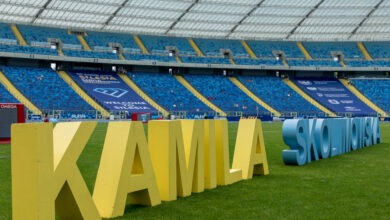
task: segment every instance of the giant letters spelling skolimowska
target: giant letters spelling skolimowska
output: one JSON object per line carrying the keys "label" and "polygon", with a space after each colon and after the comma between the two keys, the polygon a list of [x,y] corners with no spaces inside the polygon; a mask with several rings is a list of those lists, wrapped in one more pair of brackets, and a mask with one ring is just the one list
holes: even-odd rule
{"label": "giant letters spelling skolimowska", "polygon": [[283,150],[282,154],[285,164],[292,165],[303,165],[314,160],[323,159],[346,153],[347,152],[380,143],[381,138],[378,118],[370,117],[366,117],[364,118],[347,118],[325,119],[298,119],[286,120],[283,125],[282,132],[284,141],[290,148],[290,150]]}
{"label": "giant letters spelling skolimowska", "polygon": [[[154,206],[160,203],[160,195],[162,200],[175,200],[177,196],[188,196],[193,192],[202,192],[205,188],[212,189],[219,185],[225,185],[251,178],[253,174],[269,174],[260,120],[240,120],[232,170],[229,165],[228,124],[226,120],[180,120],[178,121],[149,121],[149,147],[146,141],[144,130],[141,122],[111,122],[108,126],[94,191],[93,200],[88,190],[76,163],[95,127],[97,122],[84,122],[58,123],[54,129],[52,123],[28,124],[17,124],[12,126],[12,175],[13,219],[55,219],[56,214],[61,219],[100,219],[100,217],[111,217],[123,215],[127,202]],[[379,137],[372,135],[373,139]]]}

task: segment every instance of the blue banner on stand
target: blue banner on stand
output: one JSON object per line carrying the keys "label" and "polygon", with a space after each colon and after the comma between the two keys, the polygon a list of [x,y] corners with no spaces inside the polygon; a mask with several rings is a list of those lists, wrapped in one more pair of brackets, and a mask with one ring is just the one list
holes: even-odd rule
{"label": "blue banner on stand", "polygon": [[157,111],[129,87],[124,83],[116,73],[109,72],[87,71],[73,71],[68,73],[73,79],[79,85],[93,98],[106,109],[112,111],[144,112],[152,112]]}
{"label": "blue banner on stand", "polygon": [[334,112],[339,113],[349,113],[353,115],[376,115],[376,112],[359,99],[343,85],[336,79],[326,79],[320,78],[316,79],[312,78],[305,78],[303,79],[295,79],[296,85],[300,87],[304,91],[321,104]]}

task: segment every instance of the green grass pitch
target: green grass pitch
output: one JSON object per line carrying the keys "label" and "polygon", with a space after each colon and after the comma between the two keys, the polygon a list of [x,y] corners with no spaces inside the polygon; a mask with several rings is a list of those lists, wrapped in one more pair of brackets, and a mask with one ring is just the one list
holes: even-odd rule
{"label": "green grass pitch", "polygon": [[[116,219],[390,219],[390,123],[381,123],[382,143],[377,145],[331,158],[311,163],[304,166],[285,166],[282,160],[281,151],[288,148],[283,142],[281,134],[282,123],[263,123],[263,129],[270,172],[270,176],[256,176],[251,180],[243,181],[227,186],[220,186],[212,190],[206,190],[202,193],[194,193],[191,197],[181,198],[172,202],[164,202],[157,207],[127,206],[125,215]],[[107,123],[100,123],[94,133],[78,162],[86,182],[91,192],[93,188],[101,152]],[[10,145],[0,145],[0,219],[11,219],[11,194]],[[237,123],[229,123],[230,157],[233,157],[234,145]]]}

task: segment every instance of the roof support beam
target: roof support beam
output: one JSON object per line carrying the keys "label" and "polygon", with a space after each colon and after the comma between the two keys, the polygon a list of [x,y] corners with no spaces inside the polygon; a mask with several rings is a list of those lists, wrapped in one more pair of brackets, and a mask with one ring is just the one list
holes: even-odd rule
{"label": "roof support beam", "polygon": [[50,3],[52,0],[48,0],[39,11],[34,17],[31,22],[31,24],[35,23],[36,19],[40,18],[39,17],[42,13],[47,7]]}
{"label": "roof support beam", "polygon": [[177,23],[193,8],[198,2],[200,0],[197,0],[192,4],[178,17],[166,31],[165,34],[166,34],[171,30],[172,30]]}
{"label": "roof support beam", "polygon": [[297,28],[301,26],[304,21],[317,9],[318,9],[318,7],[326,0],[322,0],[315,6],[314,6],[312,10],[298,23],[288,35],[286,38],[287,39],[289,39],[291,36],[292,35],[294,34]]}
{"label": "roof support beam", "polygon": [[265,0],[262,0],[254,7],[239,21],[229,32],[225,37],[227,38],[235,31],[237,27],[241,25],[243,21],[253,13],[256,9],[260,7]]}
{"label": "roof support beam", "polygon": [[357,31],[362,25],[372,14],[373,13],[374,13],[384,1],[385,0],[381,0],[378,4],[376,4],[373,8],[367,15],[358,25],[351,33],[351,35],[347,38],[349,39],[354,35],[355,35]]}
{"label": "roof support beam", "polygon": [[101,29],[103,30],[111,21],[124,6],[125,8],[125,6],[129,1],[130,0],[125,0],[117,9],[114,13],[111,14],[109,18],[108,18],[104,24]]}

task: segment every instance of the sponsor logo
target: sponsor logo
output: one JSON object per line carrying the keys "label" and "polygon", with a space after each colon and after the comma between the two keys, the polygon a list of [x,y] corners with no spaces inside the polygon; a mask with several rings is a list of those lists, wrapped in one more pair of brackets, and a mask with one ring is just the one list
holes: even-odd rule
{"label": "sponsor logo", "polygon": [[334,99],[328,99],[328,102],[332,104],[336,105],[340,104],[340,102]]}
{"label": "sponsor logo", "polygon": [[312,85],[312,83],[310,81],[298,80],[298,84],[299,83],[303,85]]}
{"label": "sponsor logo", "polygon": [[128,91],[123,89],[117,88],[96,88],[92,91],[99,93],[113,97],[118,98],[119,98],[126,94]]}
{"label": "sponsor logo", "polygon": [[14,109],[18,107],[14,104],[1,104],[0,107],[2,109]]}
{"label": "sponsor logo", "polygon": [[316,93],[318,97],[323,97],[324,96],[323,93]]}
{"label": "sponsor logo", "polygon": [[306,87],[307,89],[312,91],[316,91],[318,89],[315,87]]}
{"label": "sponsor logo", "polygon": [[344,104],[352,104],[355,102],[352,100],[341,100],[340,102]]}

